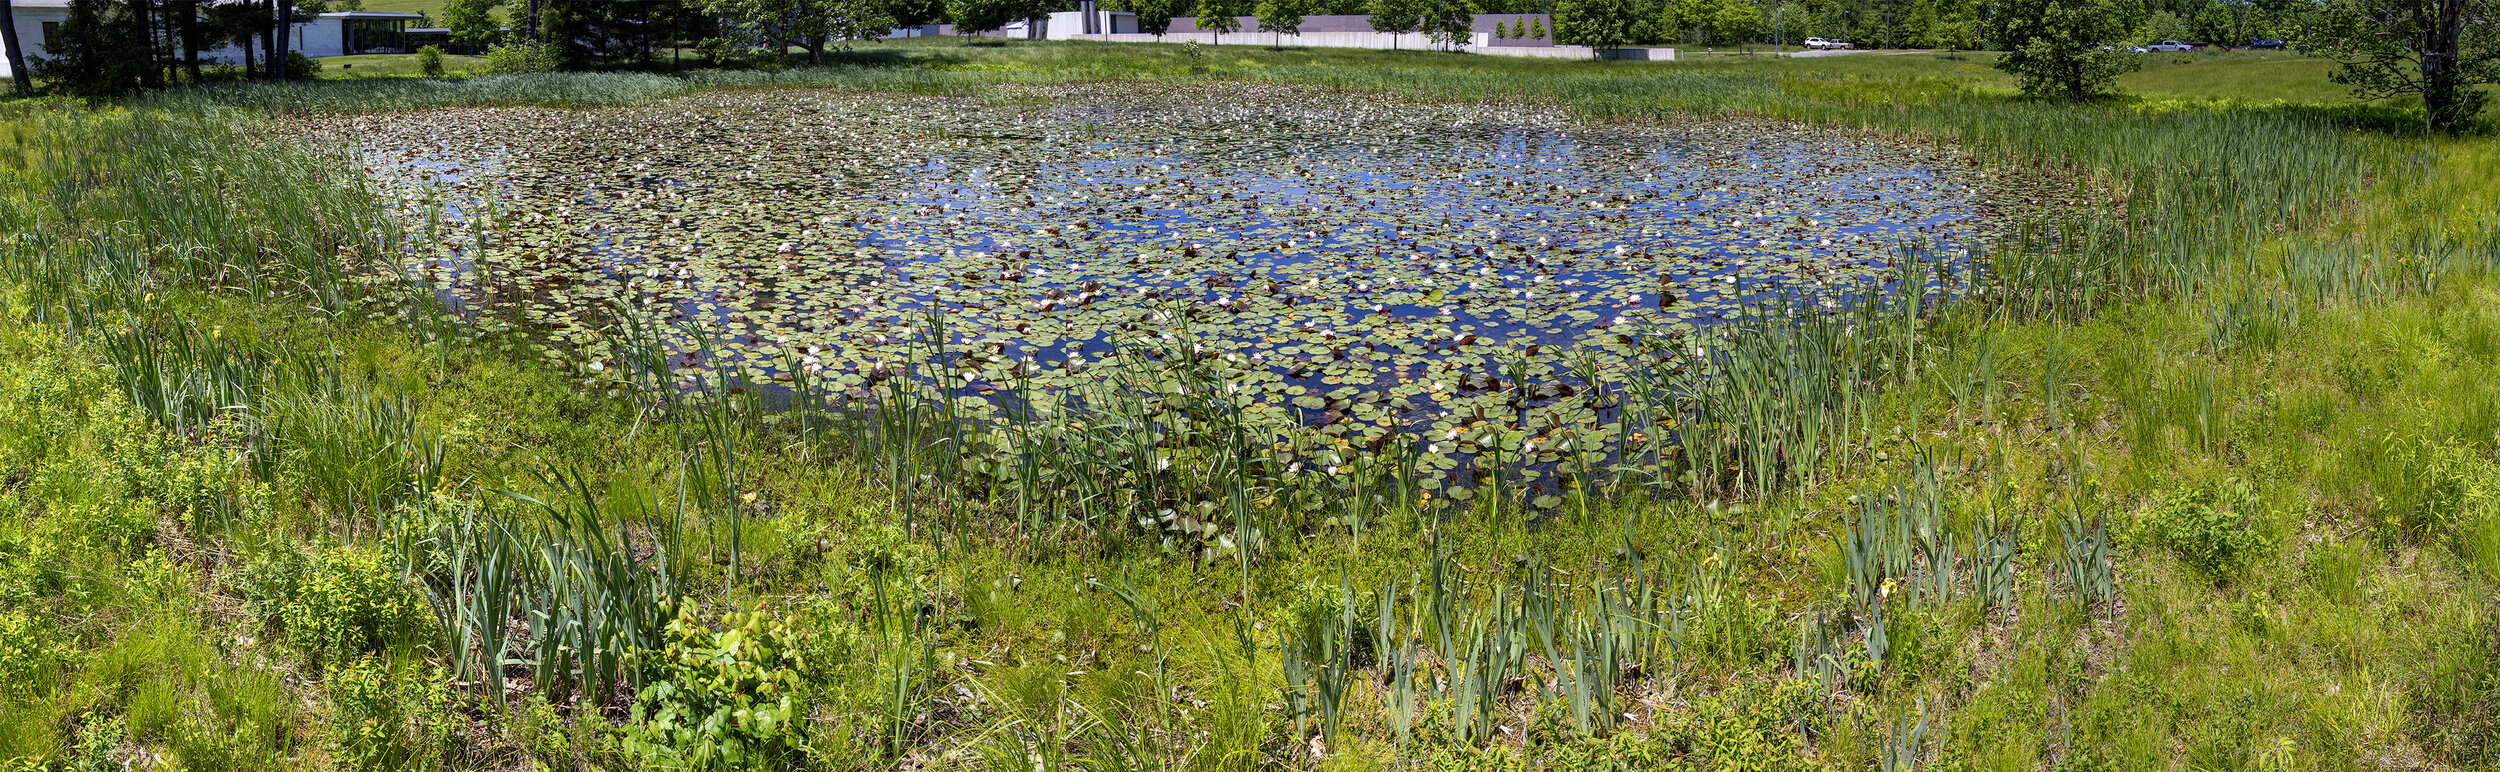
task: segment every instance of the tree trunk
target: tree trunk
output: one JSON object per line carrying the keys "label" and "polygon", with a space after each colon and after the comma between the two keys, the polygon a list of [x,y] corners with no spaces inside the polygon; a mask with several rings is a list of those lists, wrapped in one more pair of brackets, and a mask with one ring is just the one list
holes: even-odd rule
{"label": "tree trunk", "polygon": [[148,60],[148,66],[141,79],[142,88],[157,88],[162,86],[163,73],[165,69],[150,0],[128,0],[127,11],[130,15],[131,29],[137,32]]}
{"label": "tree trunk", "polygon": [[274,64],[279,58],[278,44],[275,26],[277,4],[281,0],[265,0],[266,15],[262,22],[271,26],[262,29],[263,77],[275,79],[279,76]]}
{"label": "tree trunk", "polygon": [[540,40],[540,21],[542,0],[529,0],[523,32],[525,39],[534,42]]}
{"label": "tree trunk", "polygon": [[2463,112],[2467,99],[2454,65],[2460,54],[2466,0],[2435,0],[2429,10],[2437,16],[2424,20],[2425,39],[2419,62],[2428,121],[2433,131],[2448,132],[2458,128],[2467,116]]}
{"label": "tree trunk", "polygon": [[10,0],[0,0],[0,47],[5,47],[7,64],[10,69],[17,93],[32,94],[31,74],[27,70]]}
{"label": "tree trunk", "polygon": [[287,65],[288,55],[292,51],[290,38],[293,19],[294,0],[277,0],[277,12],[274,39],[277,52],[272,58],[271,65],[277,80],[282,82],[288,80],[291,74]]}
{"label": "tree trunk", "polygon": [[260,78],[255,48],[257,44],[252,35],[246,34],[240,47],[244,58],[245,76],[246,80],[254,80]]}
{"label": "tree trunk", "polygon": [[179,30],[184,71],[191,82],[199,82],[201,75],[200,59],[201,31],[198,24],[199,9],[197,0],[184,0],[169,8],[168,12],[174,14]]}
{"label": "tree trunk", "polygon": [[825,39],[821,37],[814,37],[807,40],[804,46],[808,52],[810,66],[823,66],[823,53],[826,46]]}

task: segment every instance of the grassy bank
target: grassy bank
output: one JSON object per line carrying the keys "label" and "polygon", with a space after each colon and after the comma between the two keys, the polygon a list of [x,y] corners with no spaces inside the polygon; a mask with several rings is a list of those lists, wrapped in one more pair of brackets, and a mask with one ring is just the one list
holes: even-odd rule
{"label": "grassy bank", "polygon": [[[2482,376],[2500,361],[2500,180],[2493,141],[2388,135],[2375,108],[2158,102],[2068,108],[2012,101],[1971,61],[1886,56],[1669,67],[1344,52],[918,44],[858,51],[850,66],[795,72],[520,77],[227,88],[105,109],[15,105],[0,130],[0,220],[9,231],[0,402],[0,757],[22,767],[911,768],[2481,768],[2500,745],[2500,627],[2485,599],[2500,568],[2500,385]],[[1089,435],[1087,480],[1181,491],[1171,507],[1227,537],[1206,550],[1167,550],[1163,527],[1066,516],[1032,501],[1155,499],[1066,477],[957,474],[958,441],[911,395],[771,415],[742,394],[689,401],[591,392],[516,332],[455,324],[422,293],[370,278],[404,243],[352,167],[292,145],[243,141],[262,111],[300,117],[474,104],[611,106],[709,88],[823,87],[984,96],[1006,83],[1147,79],[1291,81],[1432,100],[1553,100],[1594,121],[1673,122],[1695,112],[1773,117],[1970,148],[1991,171],[2043,180],[2024,235],[1993,258],[1982,295],[1889,322],[1898,343],[1803,351],[1796,327],[1763,329],[1748,357],[1822,374],[1843,357],[1872,375],[1733,379],[1722,400],[1666,416],[1721,427],[1731,459],[1704,467],[1695,443],[1646,479],[1588,474],[1559,513],[1531,519],[1497,493],[1461,505],[1410,496],[1379,449],[1295,447],[1291,459],[1228,428]],[[1186,448],[1178,483],[1147,473]]]}

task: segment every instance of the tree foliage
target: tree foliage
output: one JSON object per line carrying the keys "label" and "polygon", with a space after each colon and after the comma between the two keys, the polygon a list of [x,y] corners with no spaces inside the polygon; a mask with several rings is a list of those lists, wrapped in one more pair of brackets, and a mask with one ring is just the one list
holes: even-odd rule
{"label": "tree foliage", "polygon": [[810,64],[821,65],[827,44],[836,41],[882,37],[893,29],[895,22],[880,0],[707,0],[705,10],[721,16],[749,33],[753,40],[768,47],[797,46],[808,51]]}
{"label": "tree foliage", "polygon": [[2314,53],[2339,63],[2331,79],[2349,87],[2359,96],[2373,99],[2416,95],[2423,100],[2431,129],[2450,133],[2462,128],[2484,108],[2490,96],[2482,87],[2500,82],[2500,0],[2324,0],[2303,43]]}
{"label": "tree foliage", "polygon": [[1377,32],[1396,35],[1410,34],[1419,30],[1423,23],[1423,18],[1429,9],[1429,0],[1369,0],[1366,10],[1370,27]]}
{"label": "tree foliage", "polygon": [[1194,20],[1198,29],[1217,34],[1219,41],[1221,34],[1237,32],[1241,29],[1238,16],[1242,15],[1244,0],[1200,0],[1198,7],[1199,16]]}
{"label": "tree foliage", "polygon": [[1558,0],[1554,7],[1555,42],[1568,45],[1580,45],[1602,48],[1622,47],[1654,38],[1658,12],[1642,0]]}
{"label": "tree foliage", "polygon": [[1259,26],[1259,31],[1284,35],[1298,35],[1300,26],[1306,14],[1313,10],[1311,0],[1259,0],[1254,12]]}
{"label": "tree foliage", "polygon": [[944,22],[949,18],[945,0],[890,0],[883,5],[887,14],[893,21],[895,28],[916,27]]}
{"label": "tree foliage", "polygon": [[2003,26],[2001,37],[2008,49],[1995,66],[2017,77],[2025,94],[2074,101],[2093,98],[2108,93],[2117,76],[2141,66],[2136,54],[2102,49],[2102,42],[2120,40],[2143,16],[2142,8],[2129,0],[2002,0],[1992,11]]}
{"label": "tree foliage", "polygon": [[1135,14],[1140,30],[1160,37],[1167,33],[1173,18],[1185,9],[1186,0],[1130,0],[1128,4]]}
{"label": "tree foliage", "polygon": [[1665,10],[1667,30],[1684,31],[1688,41],[1714,45],[1737,45],[1754,41],[1766,27],[1761,9],[1750,0],[1668,0]]}
{"label": "tree foliage", "polygon": [[503,5],[504,0],[451,0],[444,9],[442,22],[449,31],[450,40],[460,45],[481,49],[497,43],[503,34],[503,22],[497,17],[496,10]]}
{"label": "tree foliage", "polygon": [[131,92],[148,85],[154,76],[156,55],[149,44],[145,20],[129,12],[127,5],[99,0],[71,0],[66,17],[45,42],[46,56],[29,58],[28,67],[67,93],[93,98],[105,97]]}
{"label": "tree foliage", "polygon": [[974,33],[998,30],[1015,21],[1032,19],[1049,12],[1050,4],[1036,0],[947,0],[948,13],[959,32]]}
{"label": "tree foliage", "polygon": [[1424,6],[1420,29],[1439,45],[1454,47],[1462,45],[1471,40],[1473,30],[1472,7],[1462,0],[1437,0]]}

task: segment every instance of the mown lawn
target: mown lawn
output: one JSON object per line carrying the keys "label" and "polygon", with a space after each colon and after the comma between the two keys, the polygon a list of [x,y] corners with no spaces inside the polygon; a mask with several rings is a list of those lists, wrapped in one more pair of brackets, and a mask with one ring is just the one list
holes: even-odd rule
{"label": "mown lawn", "polygon": [[[330,57],[317,59],[323,66],[321,77],[325,79],[345,79],[387,77],[417,77],[422,75],[422,67],[416,55],[385,54]],[[483,67],[485,58],[474,56],[444,55],[443,60],[444,71],[450,75],[459,75]]]}

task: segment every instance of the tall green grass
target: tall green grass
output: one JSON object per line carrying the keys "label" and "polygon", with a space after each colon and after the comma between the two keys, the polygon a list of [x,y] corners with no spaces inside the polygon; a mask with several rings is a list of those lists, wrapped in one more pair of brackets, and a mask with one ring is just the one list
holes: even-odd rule
{"label": "tall green grass", "polygon": [[[1023,396],[1004,423],[967,425],[942,318],[867,393],[837,394],[796,366],[785,398],[766,398],[762,373],[718,372],[689,385],[667,366],[666,334],[621,314],[615,325],[644,456],[540,476],[530,456],[465,447],[434,409],[443,392],[286,331],[189,310],[211,296],[305,309],[310,331],[451,317],[384,279],[402,239],[370,193],[312,152],[250,141],[246,110],[406,109],[457,104],[609,105],[715,86],[827,85],[966,93],[997,83],[1101,76],[1120,56],[1071,46],[905,67],[695,77],[585,76],[166,95],[223,106],[166,112],[17,107],[45,130],[14,145],[6,274],[32,321],[84,341],[115,394],[171,436],[230,445],[251,482],[298,500],[318,525],[265,535],[378,544],[436,610],[431,657],[490,706],[527,671],[531,698],[594,696],[636,683],[632,658],[683,605],[825,604],[827,691],[863,684],[814,736],[883,764],[964,742],[995,762],[1241,768],[1271,757],[1318,765],[1307,745],[1396,759],[1608,749],[1691,763],[2044,766],[2054,745],[2080,762],[2243,766],[2301,750],[2347,759],[2411,730],[2329,713],[2362,704],[2329,694],[2418,693],[2424,742],[2470,759],[2477,678],[2489,679],[2472,613],[2434,601],[2496,552],[2485,472],[2496,419],[2469,373],[2498,351],[2476,306],[2500,252],[2500,225],[2470,210],[2391,225],[2367,201],[2430,194],[2424,147],[2356,138],[2326,118],[2274,110],[2034,106],[1922,81],[1869,88],[1743,73],[1394,62],[1377,73],[1289,62],[1201,73],[1180,60],[1139,63],[1154,78],[1252,77],[1436,99],[1561,98],[1589,118],[1670,122],[1703,112],[1854,127],[1890,141],[1952,142],[2051,201],[1967,273],[1906,259],[1889,295],[1834,315],[1770,308],[1695,341],[1653,342],[1647,369],[1622,391],[1588,390],[1588,415],[1623,426],[1601,458],[1554,454],[1577,484],[1568,506],[1518,483],[1527,426],[1488,421],[1477,496],[1420,495],[1414,445],[1336,446],[1293,422],[1256,419],[1186,343],[1122,349],[1085,391]],[[2177,528],[2141,525],[2128,495],[2210,483],[2218,468],[2273,481],[2203,520],[2305,547],[2223,589],[2178,564]],[[808,513],[797,483],[847,469],[877,489],[866,521]],[[2453,649],[2425,659],[2472,677],[2353,675],[2361,667],[2408,673],[2409,645],[2385,630],[2434,632]],[[1568,353],[1495,365],[1506,384],[1580,367]],[[1043,577],[1081,589],[1082,602],[1056,606]],[[2311,666],[2245,672],[2268,651]],[[413,332],[438,351],[478,340]],[[2384,603],[2385,619],[2327,613]],[[814,539],[774,539],[811,516]]]}

